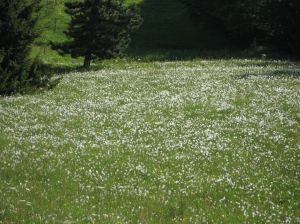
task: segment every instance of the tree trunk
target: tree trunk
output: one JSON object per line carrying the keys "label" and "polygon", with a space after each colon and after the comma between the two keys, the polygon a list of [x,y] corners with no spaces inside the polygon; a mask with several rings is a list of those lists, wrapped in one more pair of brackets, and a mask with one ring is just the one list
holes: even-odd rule
{"label": "tree trunk", "polygon": [[84,60],[84,64],[83,67],[87,69],[91,68],[90,67],[91,59],[91,55],[86,55]]}

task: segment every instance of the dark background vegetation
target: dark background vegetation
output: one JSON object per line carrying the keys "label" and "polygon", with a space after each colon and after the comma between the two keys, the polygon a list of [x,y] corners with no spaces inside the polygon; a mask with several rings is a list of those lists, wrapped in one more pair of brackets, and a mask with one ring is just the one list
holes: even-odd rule
{"label": "dark background vegetation", "polygon": [[178,50],[183,49],[206,50],[219,50],[231,44],[226,40],[225,36],[216,31],[216,35],[207,30],[202,29],[202,24],[193,24],[190,19],[188,10],[181,0],[144,0],[137,5],[141,8],[141,15],[144,19],[144,22],[140,29],[133,33],[132,38],[131,48],[141,48],[164,49],[171,49]]}
{"label": "dark background vegetation", "polygon": [[255,38],[257,42],[266,46],[271,46],[278,50],[285,51],[292,54],[300,54],[300,20],[299,16],[300,12],[300,1],[296,0],[212,0],[182,0],[188,9],[191,20],[196,24],[202,24],[204,28],[213,31],[218,31],[224,33],[230,40],[234,42],[240,47],[245,47],[252,41],[255,46],[254,39]]}

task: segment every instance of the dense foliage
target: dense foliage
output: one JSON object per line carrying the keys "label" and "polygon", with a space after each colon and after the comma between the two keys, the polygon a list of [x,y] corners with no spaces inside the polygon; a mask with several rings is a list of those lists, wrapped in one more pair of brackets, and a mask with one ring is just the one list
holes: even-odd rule
{"label": "dense foliage", "polygon": [[69,2],[65,3],[66,8],[66,13],[70,15],[72,19],[69,25],[68,31],[64,32],[71,41],[71,42],[59,44],[53,44],[53,48],[60,50],[60,54],[71,54],[72,57],[77,58],[83,55],[84,59],[84,67],[89,68],[92,60],[96,59],[103,60],[122,56],[123,52],[128,46],[130,42],[129,31],[136,29],[141,25],[142,19],[139,14],[139,9],[135,4],[128,7],[123,6],[124,0],[86,0],[83,2]]}
{"label": "dense foliage", "polygon": [[228,0],[221,0],[182,0],[186,5],[192,19],[195,23],[202,23],[207,28],[212,29],[216,29],[225,33],[233,40],[237,43],[243,46],[249,45],[249,43],[253,41],[255,36],[259,43],[276,46],[281,49],[284,49],[292,53],[300,53],[300,20],[299,16],[300,12],[300,2],[297,0]]}
{"label": "dense foliage", "polygon": [[0,43],[0,94],[21,93],[29,92],[41,87],[51,87],[57,84],[58,80],[54,81],[51,81],[51,74],[46,72],[45,67],[40,60],[31,58],[30,54],[33,42],[40,34],[40,30],[38,26],[39,17],[39,13],[41,9],[41,1],[39,0],[30,1],[8,0],[0,0],[0,32],[1,36]]}

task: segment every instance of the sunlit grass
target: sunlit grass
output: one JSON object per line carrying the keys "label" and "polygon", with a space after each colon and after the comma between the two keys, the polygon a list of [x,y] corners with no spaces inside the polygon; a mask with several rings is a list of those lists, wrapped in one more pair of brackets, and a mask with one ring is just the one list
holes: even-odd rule
{"label": "sunlit grass", "polygon": [[300,223],[300,185],[299,181],[300,159],[300,66],[287,61],[233,60],[202,60],[167,62],[148,62],[125,58],[102,63],[100,71],[76,72],[65,74],[60,84],[52,91],[35,95],[0,98],[0,223],[60,223],[64,222],[91,223],[266,223]]}

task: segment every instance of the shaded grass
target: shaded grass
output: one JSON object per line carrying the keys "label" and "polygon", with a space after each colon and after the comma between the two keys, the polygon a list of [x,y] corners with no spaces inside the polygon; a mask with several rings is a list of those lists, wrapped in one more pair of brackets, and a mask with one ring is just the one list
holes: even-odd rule
{"label": "shaded grass", "polygon": [[[222,60],[243,59],[251,59],[256,65],[260,64],[264,66],[271,63],[275,66],[278,60],[289,61],[293,61],[297,62],[298,58],[293,58],[288,55],[280,54],[267,48],[262,47],[255,51],[254,49],[238,50],[233,50],[227,49],[212,51],[190,50],[158,49],[130,48],[126,50],[124,58],[119,58],[108,60],[98,61],[96,60],[92,62],[90,71],[95,71],[106,68],[117,69],[126,69],[129,67],[133,67],[140,66],[144,68],[149,67],[153,67],[153,64],[148,64],[154,62],[176,62],[202,60]],[[61,56],[55,51],[51,50],[51,48],[47,46],[36,46],[31,54],[34,56],[38,55],[49,67],[52,72],[56,74],[64,74],[75,71],[82,72],[86,71],[86,69],[82,67],[84,59],[82,57],[74,59],[69,56]],[[248,73],[246,74],[241,74],[240,77],[246,77],[252,74]],[[284,71],[277,71],[278,75],[282,75]],[[266,54],[267,56],[262,58],[262,54]]]}

